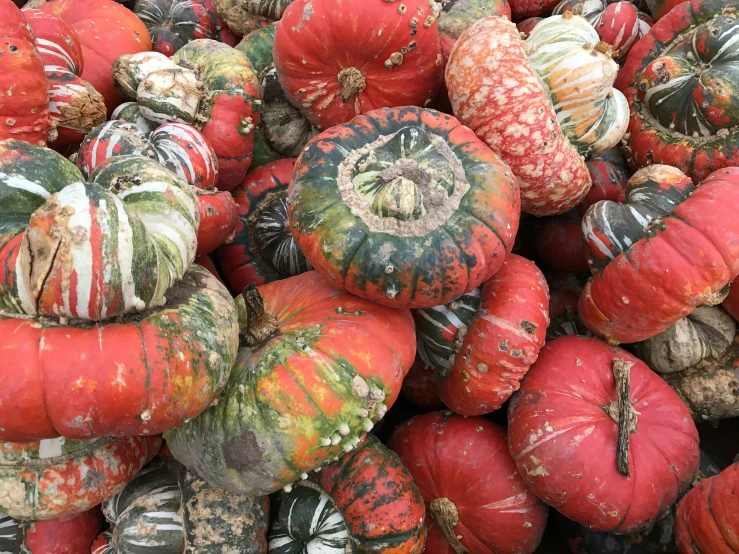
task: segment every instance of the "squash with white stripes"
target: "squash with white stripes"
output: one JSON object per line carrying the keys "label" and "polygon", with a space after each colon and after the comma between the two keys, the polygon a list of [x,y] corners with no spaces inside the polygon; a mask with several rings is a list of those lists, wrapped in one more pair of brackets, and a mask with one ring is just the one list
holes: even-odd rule
{"label": "squash with white stripes", "polygon": [[422,361],[435,369],[440,380],[439,393],[443,402],[456,413],[467,416],[480,415],[496,410],[519,388],[519,384],[543,346],[548,322],[549,295],[546,280],[535,264],[519,256],[513,254],[508,256],[501,269],[482,286],[445,305],[416,310],[415,316],[419,355]]}
{"label": "squash with white stripes", "polygon": [[112,528],[106,534],[107,544],[95,550],[95,554],[181,554],[192,552],[200,554],[265,554],[269,506],[269,497],[248,497],[236,495],[214,487],[190,472],[170,456],[160,455],[146,467],[119,493],[103,504],[103,511]]}
{"label": "squash with white stripes", "polygon": [[96,507],[76,515],[31,522],[16,520],[0,512],[0,554],[90,554],[91,547],[102,527],[103,519],[100,507]]}
{"label": "squash with white stripes", "polygon": [[201,413],[224,387],[236,355],[238,343],[237,311],[229,292],[208,271],[193,264],[200,215],[191,187],[153,160],[137,156],[115,157],[100,165],[87,184],[73,164],[55,152],[22,142],[0,142],[0,335],[11,337],[0,353],[0,440],[20,442],[63,436],[80,440],[109,435],[159,433]]}

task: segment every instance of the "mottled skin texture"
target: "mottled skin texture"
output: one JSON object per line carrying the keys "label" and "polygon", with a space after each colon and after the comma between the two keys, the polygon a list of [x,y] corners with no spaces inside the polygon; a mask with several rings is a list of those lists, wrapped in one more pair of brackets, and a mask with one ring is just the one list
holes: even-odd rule
{"label": "mottled skin texture", "polygon": [[146,26],[149,31],[152,41],[152,50],[171,56],[184,45],[193,40],[206,38],[218,40],[230,46],[236,45],[240,39],[225,24],[215,11],[212,0],[137,0],[132,10]]}
{"label": "mottled skin texture", "polygon": [[579,302],[579,313],[582,320],[594,333],[616,343],[630,343],[644,340],[661,332],[710,298],[732,281],[739,273],[739,220],[735,211],[739,201],[739,168],[726,168],[715,172],[667,216],[654,220],[647,229],[646,235],[616,257],[586,285]]}
{"label": "mottled skin texture", "polygon": [[[548,507],[537,499],[518,474],[508,450],[504,431],[486,419],[475,417],[466,418],[446,412],[433,412],[412,418],[398,427],[388,441],[388,445],[397,452],[411,474],[427,505],[438,498],[448,498],[456,505],[460,521],[454,528],[454,532],[469,551],[476,554],[524,554],[533,552],[539,544],[546,524]],[[427,508],[428,535],[425,552],[429,554],[454,554],[454,551],[429,513]]]}
{"label": "mottled skin texture", "polygon": [[[426,106],[433,100],[442,82],[442,60],[436,16],[428,0],[406,0],[401,3],[382,0],[295,0],[286,10],[275,31],[274,59],[279,79],[291,101],[300,108],[312,124],[321,129],[347,122],[356,116],[378,108],[413,105]],[[354,71],[363,85],[345,86],[343,79],[346,71]]]}
{"label": "mottled skin texture", "polygon": [[138,437],[103,438],[92,441],[67,441],[58,438],[53,442],[64,441],[54,449],[53,458],[44,453],[44,442],[4,443],[0,449],[0,510],[17,519],[44,520],[81,513],[99,504],[122,489],[134,476],[157,452],[161,444],[161,436]]}
{"label": "mottled skin texture", "polygon": [[[642,529],[664,512],[692,482],[699,463],[698,433],[688,409],[664,381],[641,361],[618,347],[610,347],[601,340],[562,335],[547,344],[523,381],[520,392],[514,396],[509,407],[508,432],[510,450],[521,475],[538,496],[569,518],[598,531],[631,532]],[[619,473],[616,461],[617,425],[607,411],[608,406],[618,398],[612,368],[614,359],[635,363],[630,369],[630,402],[637,412],[636,429],[630,436],[628,463],[630,478]]]}
{"label": "mottled skin texture", "polygon": [[44,64],[36,48],[34,37],[26,27],[26,20],[20,9],[10,0],[0,0],[0,50],[4,54],[0,59],[0,90],[14,92],[0,96],[0,140],[13,139],[27,141],[34,144],[45,146],[51,125],[48,101],[48,82],[44,69]]}
{"label": "mottled skin texture", "polygon": [[[240,294],[249,283],[260,285],[301,273],[311,268],[290,233],[288,220],[276,217],[282,214],[281,210],[272,212],[267,235],[260,229],[265,217],[259,218],[270,206],[286,202],[287,190],[293,171],[295,159],[283,159],[263,166],[248,174],[241,185],[233,191],[238,210],[238,220],[235,230],[235,239],[229,244],[218,249],[218,258],[228,284],[234,294]],[[274,236],[274,241],[283,242],[283,248],[275,253],[270,250],[260,250],[259,246]],[[271,254],[277,255],[278,264],[273,263],[275,259]],[[292,267],[294,272],[284,270]],[[258,239],[257,235],[262,235],[262,240]],[[292,259],[297,263],[289,263]]]}
{"label": "mottled skin texture", "polygon": [[438,24],[443,58],[443,67],[445,68],[452,49],[457,40],[467,28],[480,18],[491,16],[499,16],[511,20],[511,9],[507,0],[454,0],[443,5],[443,11],[439,18]]}
{"label": "mottled skin texture", "polygon": [[214,0],[214,5],[217,12],[226,22],[233,31],[239,35],[243,36],[257,29],[281,18],[287,6],[291,4],[293,0]]}
{"label": "mottled skin texture", "polygon": [[481,303],[475,317],[467,329],[457,329],[450,323],[448,331],[455,344],[457,354],[451,371],[439,384],[439,394],[445,405],[456,413],[467,416],[480,415],[496,410],[518,389],[520,381],[537,358],[539,350],[544,344],[546,329],[549,323],[548,305],[549,299],[548,287],[543,275],[533,262],[516,255],[510,255],[499,271],[482,286]]}
{"label": "mottled skin texture", "polygon": [[[712,21],[719,23],[723,16],[735,20],[739,7],[737,0],[691,0],[685,2],[658,21],[652,29],[632,48],[616,82],[616,87],[623,91],[630,105],[631,119],[625,139],[625,152],[630,164],[637,167],[658,163],[672,165],[680,169],[698,183],[715,170],[736,165],[739,158],[739,135],[736,129],[736,96],[737,78],[733,63],[729,63],[728,59],[712,61],[713,56],[723,43],[736,37],[736,32],[719,32],[720,38],[714,37],[709,29],[705,29],[695,37],[698,59],[691,53],[692,59],[668,53],[701,24]],[[669,119],[694,120],[697,113],[705,114],[711,126],[731,126],[718,130],[714,127],[707,135],[690,130],[686,133],[678,128],[670,129]],[[652,107],[645,99],[645,94],[660,84],[676,86],[674,98],[678,100],[678,106],[669,100],[660,108]],[[730,47],[723,52],[736,58],[735,48]],[[692,74],[695,78],[681,79]],[[705,77],[701,76],[706,66]]]}
{"label": "mottled skin texture", "polygon": [[84,60],[84,70],[80,76],[94,87],[103,96],[109,114],[124,100],[114,87],[111,71],[113,61],[121,55],[151,50],[151,40],[147,29],[138,17],[122,5],[112,0],[53,0],[39,7],[43,12],[55,14],[68,23],[75,31],[81,44]]}
{"label": "mottled skin texture", "polygon": [[27,552],[31,554],[89,554],[93,542],[101,531],[103,526],[103,517],[99,507],[96,507],[76,515],[32,522],[14,521],[15,527],[9,527],[3,524],[3,534],[0,538],[0,547],[5,552]]}
{"label": "mottled skin texture", "polygon": [[577,205],[589,190],[590,180],[584,160],[563,134],[559,124],[549,95],[526,56],[525,45],[514,25],[502,17],[487,17],[476,22],[460,38],[452,51],[446,70],[446,82],[455,116],[472,130],[509,165],[520,184],[522,210],[538,216],[562,213]]}
{"label": "mottled skin texture", "polygon": [[[469,130],[452,117],[432,110],[408,107],[378,110],[326,131],[312,140],[298,159],[290,186],[289,204],[292,232],[307,259],[332,285],[354,294],[388,306],[430,307],[446,303],[477,287],[498,270],[512,247],[520,216],[517,184],[508,167]],[[442,167],[461,164],[460,175],[444,182],[460,195],[466,182],[469,188],[456,206],[447,200],[436,205],[422,217],[412,222],[389,217],[359,216],[370,210],[369,204],[360,198],[351,199],[352,184],[340,186],[337,181],[346,167],[351,167],[351,157],[383,137],[397,137],[411,131],[426,141],[435,140],[449,149]],[[424,233],[419,225],[429,221],[436,226]],[[440,214],[442,208],[449,210],[448,216]]]}
{"label": "mottled skin texture", "polygon": [[228,385],[219,402],[188,423],[167,433],[168,445],[177,458],[212,484],[241,494],[258,495],[270,493],[298,479],[303,472],[308,472],[354,448],[361,438],[395,401],[403,378],[412,364],[415,353],[415,335],[410,311],[390,309],[339,291],[324,282],[315,271],[260,286],[265,309],[277,318],[277,332],[255,348],[242,348]]}
{"label": "mottled skin texture", "polygon": [[131,552],[174,552],[186,554],[266,554],[266,535],[268,523],[269,497],[243,497],[208,485],[205,481],[188,471],[169,454],[159,456],[146,467],[122,490],[102,506],[110,526],[110,546],[100,554],[125,554]]}
{"label": "mottled skin texture", "polygon": [[261,75],[263,71],[274,63],[273,51],[276,23],[271,23],[264,27],[254,30],[242,38],[235,48],[245,55],[252,65],[257,75]]}
{"label": "mottled skin texture", "polygon": [[117,322],[62,326],[50,320],[0,316],[0,332],[15,336],[0,355],[0,378],[4,384],[0,396],[3,408],[0,412],[0,440],[25,441],[62,435],[71,438],[89,438],[115,434],[154,434],[178,425],[202,412],[224,387],[235,358],[238,333],[235,307],[226,289],[203,268],[193,266],[178,285],[170,289],[166,306]]}
{"label": "mottled skin texture", "polygon": [[413,480],[412,475],[395,452],[387,449],[373,435],[367,435],[366,439],[352,452],[342,455],[339,460],[323,467],[321,471],[311,475],[310,479],[331,497],[345,520],[349,534],[349,546],[352,552],[359,554],[418,554],[423,551],[426,537],[425,510],[423,499]]}
{"label": "mottled skin texture", "polygon": [[701,482],[680,501],[677,509],[675,534],[678,545],[682,554],[734,554],[739,551],[739,511],[736,507],[739,503],[739,463],[735,463],[719,474]]}

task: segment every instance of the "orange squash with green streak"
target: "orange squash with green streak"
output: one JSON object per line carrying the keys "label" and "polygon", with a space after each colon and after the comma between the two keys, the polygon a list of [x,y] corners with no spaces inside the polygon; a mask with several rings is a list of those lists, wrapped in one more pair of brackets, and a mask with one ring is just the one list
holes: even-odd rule
{"label": "orange squash with green streak", "polygon": [[385,306],[431,307],[446,303],[479,286],[501,267],[512,246],[521,216],[518,183],[507,165],[466,127],[450,115],[415,107],[376,110],[314,137],[297,160],[288,194],[288,207],[293,235],[307,260],[331,285]]}
{"label": "orange squash with green streak", "polygon": [[238,493],[252,496],[269,494],[356,447],[364,436],[396,400],[404,377],[413,362],[416,350],[413,320],[409,309],[390,309],[337,290],[313,271],[258,287],[251,284],[240,298],[244,301],[241,321],[249,323],[241,329],[244,343],[225,389],[218,402],[190,422],[166,434],[167,443],[176,458],[211,484]]}

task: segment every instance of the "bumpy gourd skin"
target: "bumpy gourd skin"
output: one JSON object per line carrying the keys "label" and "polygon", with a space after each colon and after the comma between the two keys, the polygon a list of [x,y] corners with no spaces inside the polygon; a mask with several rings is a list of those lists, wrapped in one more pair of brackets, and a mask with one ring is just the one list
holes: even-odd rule
{"label": "bumpy gourd skin", "polygon": [[421,108],[406,107],[373,111],[346,124],[329,129],[312,140],[298,159],[290,186],[288,202],[293,233],[308,262],[330,283],[351,293],[388,306],[430,307],[445,303],[478,286],[498,269],[511,249],[520,216],[517,183],[505,163],[452,116]]}
{"label": "bumpy gourd skin", "polygon": [[631,166],[638,167],[659,163],[673,166],[685,172],[696,184],[718,169],[737,165],[739,158],[739,70],[737,64],[739,57],[734,43],[739,35],[738,19],[739,4],[738,0],[691,0],[680,5],[658,21],[649,33],[631,49],[625,65],[619,74],[616,84],[624,93],[630,105],[631,120],[625,139],[625,152]]}
{"label": "bumpy gourd skin", "polygon": [[523,211],[539,216],[563,213],[577,205],[586,194],[591,185],[585,161],[565,136],[556,115],[549,92],[527,57],[525,44],[514,25],[502,17],[487,17],[478,21],[465,31],[453,49],[446,70],[446,82],[455,116],[467,126],[507,163],[518,180],[521,191],[521,206]]}
{"label": "bumpy gourd skin", "polygon": [[[410,310],[386,308],[333,288],[313,271],[259,287],[267,320],[277,325],[274,333],[251,347],[242,348],[226,389],[217,402],[198,417],[178,428],[166,433],[167,443],[178,460],[213,484],[240,494],[261,495],[273,492],[340,455],[342,451],[351,451],[394,402],[400,390],[401,383],[415,357],[415,334]],[[245,326],[247,334],[261,325],[262,319],[250,316]]]}

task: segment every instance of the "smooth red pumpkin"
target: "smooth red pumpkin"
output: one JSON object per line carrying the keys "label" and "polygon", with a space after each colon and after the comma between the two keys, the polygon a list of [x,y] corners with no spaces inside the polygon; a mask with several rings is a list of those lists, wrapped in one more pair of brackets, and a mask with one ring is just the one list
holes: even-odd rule
{"label": "smooth red pumpkin", "polygon": [[0,0],[0,78],[0,140],[12,139],[21,140],[45,147],[51,124],[48,97],[49,84],[44,69],[44,64],[36,48],[35,42],[22,11],[10,0]]}
{"label": "smooth red pumpkin", "polygon": [[387,443],[399,456],[410,472],[427,506],[426,518],[428,530],[425,553],[430,554],[450,554],[466,552],[474,554],[521,554],[534,552],[541,538],[546,524],[548,509],[532,492],[518,473],[509,452],[504,431],[488,420],[478,417],[465,418],[446,412],[434,412],[412,418],[399,426]]}
{"label": "smooth red pumpkin", "polygon": [[438,387],[438,381],[435,374],[435,368],[426,364],[418,357],[403,381],[401,391],[404,397],[413,405],[423,409],[436,409],[445,407],[439,396]]}
{"label": "smooth red pumpkin", "polygon": [[152,50],[152,45],[149,33],[143,22],[131,11],[113,0],[53,0],[39,7],[42,11],[57,15],[69,24],[76,33],[81,45],[84,59],[84,70],[80,76],[94,87],[104,98],[109,116],[115,108],[125,100],[115,88],[112,76],[112,65],[114,60],[124,54],[129,54]]}
{"label": "smooth red pumpkin", "polygon": [[567,517],[595,530],[624,533],[643,529],[664,512],[690,486],[699,464],[698,433],[689,410],[672,389],[642,362],[626,351],[597,339],[563,335],[546,344],[521,385],[521,390],[510,402],[508,425],[510,451],[523,478],[539,497]]}
{"label": "smooth red pumpkin", "polygon": [[200,224],[198,230],[196,255],[200,256],[211,252],[220,246],[232,242],[235,238],[237,218],[237,206],[231,193],[212,188],[210,189],[196,189],[196,196],[200,217]]}
{"label": "smooth red pumpkin", "polygon": [[[668,215],[654,220],[646,229],[646,236],[636,241],[610,261],[585,287],[579,302],[580,317],[590,330],[612,342],[631,343],[652,337],[689,314],[697,306],[710,300],[739,274],[739,168],[731,167],[714,172]],[[654,166],[643,170],[665,186],[672,181],[677,170],[664,166]]]}
{"label": "smooth red pumpkin", "polygon": [[273,54],[278,77],[290,100],[302,110],[310,122],[321,129],[347,122],[356,116],[378,108],[415,105],[426,106],[433,100],[442,82],[442,57],[438,30],[436,4],[427,0],[405,0],[401,3],[382,0],[295,0],[288,6],[276,27]]}
{"label": "smooth red pumpkin", "polygon": [[735,463],[717,475],[703,480],[678,503],[675,526],[675,535],[681,554],[736,554],[739,550],[739,463]]}
{"label": "smooth red pumpkin", "polygon": [[534,236],[537,258],[553,269],[569,272],[585,272],[590,270],[583,250],[581,224],[582,219],[577,210],[571,210],[562,215],[545,218],[538,222]]}
{"label": "smooth red pumpkin", "polygon": [[0,538],[0,548],[4,548],[1,552],[6,552],[8,548],[13,548],[12,552],[23,552],[29,554],[90,554],[92,543],[103,528],[103,514],[98,506],[87,511],[77,515],[32,522],[10,521],[0,518],[0,527],[2,531]]}

